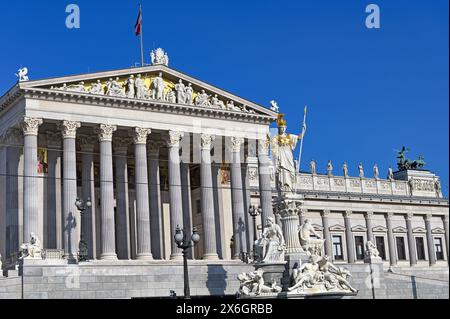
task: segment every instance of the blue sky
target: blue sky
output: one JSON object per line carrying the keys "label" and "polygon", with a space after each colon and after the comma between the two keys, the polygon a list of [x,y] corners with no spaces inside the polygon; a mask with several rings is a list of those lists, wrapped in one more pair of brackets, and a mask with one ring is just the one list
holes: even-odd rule
{"label": "blue sky", "polygon": [[[291,1],[158,1],[143,0],[144,16],[144,41],[147,63],[152,47],[162,47],[169,52],[171,67],[264,105],[273,99],[277,100],[288,121],[290,131],[298,133],[305,103],[309,106],[308,129],[304,144],[303,167],[313,158],[318,162],[318,171],[325,171],[328,159],[332,160],[336,170],[347,160],[351,175],[357,175],[357,165],[361,160],[369,176],[376,162],[383,177],[389,166],[395,167],[395,150],[406,144],[411,150],[410,157],[424,155],[428,168],[441,176],[444,192],[448,195],[449,129],[448,0],[333,1],[329,0]],[[0,5],[0,36],[2,43],[0,54],[0,92],[4,92],[15,83],[14,73],[21,64],[27,66],[33,79],[129,67],[139,60],[139,43],[133,32],[137,11],[137,1],[115,1],[60,0],[56,1],[2,1]],[[71,3],[79,4],[81,12],[81,28],[69,30],[65,26],[65,7]],[[381,8],[381,29],[367,29],[365,7],[374,2]]]}

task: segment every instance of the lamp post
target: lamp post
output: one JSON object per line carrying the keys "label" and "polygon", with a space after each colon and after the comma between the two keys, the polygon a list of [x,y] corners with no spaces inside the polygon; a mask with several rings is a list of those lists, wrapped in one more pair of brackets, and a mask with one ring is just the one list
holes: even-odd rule
{"label": "lamp post", "polygon": [[188,266],[187,261],[188,249],[192,247],[199,242],[200,236],[196,228],[193,228],[191,237],[189,239],[184,229],[182,229],[178,224],[174,237],[177,247],[183,250],[183,254],[184,286],[184,299],[190,299],[189,277],[188,272]]}
{"label": "lamp post", "polygon": [[256,221],[256,217],[262,214],[262,208],[259,206],[257,210],[254,205],[251,205],[249,208],[249,213],[250,215],[253,219],[253,225],[254,237],[254,241],[257,240],[257,232]]}
{"label": "lamp post", "polygon": [[77,208],[80,212],[81,219],[80,234],[79,250],[78,255],[78,260],[81,261],[87,261],[88,259],[88,247],[86,242],[84,239],[84,226],[85,220],[84,215],[84,211],[92,206],[92,203],[89,197],[85,203],[83,199],[77,198],[75,202],[75,204]]}

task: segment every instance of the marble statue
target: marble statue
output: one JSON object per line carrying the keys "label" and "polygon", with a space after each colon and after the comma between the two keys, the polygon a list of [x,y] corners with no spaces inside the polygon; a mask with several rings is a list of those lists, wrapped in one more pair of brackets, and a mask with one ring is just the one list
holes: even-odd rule
{"label": "marble statue", "polygon": [[152,50],[150,54],[151,56],[152,65],[164,65],[168,66],[169,64],[169,59],[167,54],[163,49],[159,48],[155,49],[157,50]]}
{"label": "marble statue", "polygon": [[174,86],[174,88],[176,92],[176,100],[178,104],[185,104],[186,102],[186,94],[185,92],[186,88],[181,79],[180,79],[178,83]]}
{"label": "marble statue", "polygon": [[240,109],[239,106],[235,105],[234,102],[235,101],[228,101],[227,104],[226,108],[229,110],[236,111],[241,111],[241,107]]}
{"label": "marble statue", "polygon": [[19,69],[17,74],[14,74],[19,78],[19,82],[22,82],[29,81],[28,73],[28,69],[25,67]]}
{"label": "marble statue", "polygon": [[65,86],[65,90],[73,92],[78,92],[82,93],[86,92],[85,85],[84,87],[84,82],[80,82],[79,84],[73,84],[67,85]]}
{"label": "marble statue", "polygon": [[185,89],[185,104],[193,105],[193,90],[191,82],[190,84],[189,82]]}
{"label": "marble statue", "polygon": [[126,80],[125,84],[127,89],[127,94],[126,92],[127,98],[135,98],[135,82],[134,75],[130,75],[130,77]]}
{"label": "marble statue", "polygon": [[170,103],[176,103],[177,99],[176,93],[171,89],[167,92],[166,97],[166,101]]}
{"label": "marble statue", "polygon": [[379,171],[378,166],[379,165],[375,164],[373,170],[374,177],[375,179],[379,179]]}
{"label": "marble statue", "polygon": [[313,160],[311,160],[310,163],[310,171],[312,175],[315,175],[316,173],[316,162]]}
{"label": "marble statue", "polygon": [[362,163],[359,163],[358,168],[359,176],[360,178],[364,178],[364,172]]}
{"label": "marble statue", "polygon": [[338,267],[334,265],[330,262],[330,258],[328,256],[324,256],[318,263],[319,265],[319,269],[322,273],[325,284],[325,288],[328,290],[338,288],[344,290],[348,290],[352,292],[357,292],[357,290],[350,285],[347,278],[351,276],[350,272],[346,269],[342,267]]}
{"label": "marble statue", "polygon": [[395,180],[394,179],[394,175],[393,170],[390,166],[388,170],[388,179],[391,181]]}
{"label": "marble statue", "polygon": [[322,275],[319,271],[319,266],[318,261],[320,257],[312,254],[309,258],[308,262],[304,263],[298,269],[297,267],[293,269],[293,279],[294,285],[287,290],[290,291],[298,290],[302,291],[306,285],[310,289],[318,282],[323,280]]}
{"label": "marble statue", "polygon": [[279,107],[276,101],[272,100],[273,101],[270,101],[271,106],[271,110],[278,113],[279,111]]}
{"label": "marble statue", "polygon": [[223,102],[219,100],[218,95],[216,94],[212,97],[211,98],[211,106],[217,108],[222,108],[221,105],[222,104],[223,106]]}
{"label": "marble statue", "polygon": [[[287,126],[282,114],[280,114],[277,121],[278,129],[278,134],[271,141],[274,162],[274,166],[276,170],[276,178],[278,189],[282,192],[287,192],[291,193],[295,192],[296,186],[296,182],[297,170],[294,163],[293,153],[299,140],[303,138],[303,134],[293,135],[286,133]],[[304,132],[306,131],[306,127],[304,127]]]}
{"label": "marble statue", "polygon": [[276,284],[275,280],[271,282],[270,286],[265,285],[263,276],[264,272],[261,268],[253,272],[247,273],[242,273],[238,275],[238,279],[240,283],[239,291],[237,292],[241,295],[248,296],[254,295],[255,296],[261,295],[263,293],[277,293],[281,292],[282,288]]}
{"label": "marble statue", "polygon": [[195,100],[195,105],[198,106],[210,106],[210,102],[209,101],[210,95],[209,95],[204,91],[206,90],[202,90],[201,93],[198,94]]}
{"label": "marble statue", "polygon": [[332,171],[333,173],[333,168],[331,160],[329,160],[327,166],[327,174],[329,177],[333,176]]}
{"label": "marble statue", "polygon": [[440,197],[441,195],[442,188],[441,187],[440,181],[437,179],[436,178],[434,182],[434,186],[436,193],[437,197]]}
{"label": "marble statue", "polygon": [[98,80],[94,83],[93,83],[91,88],[89,92],[89,93],[94,94],[102,95],[104,94],[102,85],[100,80]]}
{"label": "marble statue", "polygon": [[367,257],[374,258],[379,258],[380,256],[379,252],[375,244],[371,241],[367,241],[366,246],[366,252],[365,252]]}
{"label": "marble statue", "polygon": [[30,236],[30,241],[31,242],[22,244],[21,248],[23,253],[22,256],[25,259],[41,259],[42,248],[41,243],[38,237],[33,233],[31,233]]}
{"label": "marble statue", "polygon": [[[312,255],[322,255],[322,251],[324,244],[325,240],[320,238],[322,237],[315,231],[314,226],[310,223],[309,219],[305,219],[302,225],[299,225],[299,230],[298,234],[301,245],[304,251]],[[312,236],[313,235],[317,238],[313,238]]]}
{"label": "marble statue", "polygon": [[255,252],[257,256],[255,259],[260,263],[284,262],[285,242],[281,228],[278,224],[275,223],[273,217],[268,217],[266,220],[266,224],[263,231],[261,238],[255,241]]}
{"label": "marble statue", "polygon": [[414,186],[414,179],[412,176],[407,182],[409,187],[410,195],[411,196],[413,196]]}
{"label": "marble statue", "polygon": [[114,80],[110,78],[106,85],[107,89],[106,94],[108,96],[122,97],[126,97],[126,95],[122,86],[119,82],[119,78],[114,79]]}
{"label": "marble statue", "polygon": [[139,99],[145,99],[147,96],[146,88],[145,86],[145,82],[142,78],[142,74],[138,74],[134,82],[135,86],[136,98]]}
{"label": "marble statue", "polygon": [[348,167],[346,162],[344,162],[343,165],[342,170],[343,168],[343,175],[344,177],[348,177]]}
{"label": "marble statue", "polygon": [[157,77],[153,79],[151,86],[151,96],[153,100],[163,100],[164,98],[164,94],[165,86],[166,86],[162,77],[162,74],[161,71]]}

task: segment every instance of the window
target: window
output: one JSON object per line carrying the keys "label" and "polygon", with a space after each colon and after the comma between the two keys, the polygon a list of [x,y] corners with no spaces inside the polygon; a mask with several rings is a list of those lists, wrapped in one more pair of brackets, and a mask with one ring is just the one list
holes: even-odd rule
{"label": "window", "polygon": [[386,256],[385,245],[384,236],[377,236],[375,237],[377,250],[379,251],[380,257],[383,259],[381,260],[386,260]]}
{"label": "window", "polygon": [[362,236],[355,236],[355,242],[356,256],[357,260],[364,260],[364,237]]}
{"label": "window", "polygon": [[417,237],[415,238],[416,242],[417,258],[419,260],[426,260],[425,255],[424,238],[422,237]]}
{"label": "window", "polygon": [[342,236],[332,236],[334,261],[335,260],[343,260],[344,258],[343,254],[342,241]]}
{"label": "window", "polygon": [[443,250],[442,239],[440,238],[434,238],[435,251],[436,255],[436,259],[439,260],[444,260],[444,255]]}
{"label": "window", "polygon": [[396,237],[397,254],[398,260],[406,260],[405,243],[404,237]]}

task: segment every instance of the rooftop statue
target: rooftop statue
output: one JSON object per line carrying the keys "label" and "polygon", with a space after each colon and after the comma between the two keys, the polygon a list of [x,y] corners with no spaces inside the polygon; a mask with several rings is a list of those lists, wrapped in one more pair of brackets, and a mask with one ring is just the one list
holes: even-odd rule
{"label": "rooftop statue", "polygon": [[[294,193],[296,188],[296,180],[297,170],[294,163],[293,153],[299,140],[303,138],[302,132],[298,135],[289,134],[286,132],[287,126],[287,122],[283,119],[284,115],[280,114],[277,121],[278,129],[278,135],[272,138],[271,143],[274,156],[274,161],[276,172],[276,176],[277,186],[281,192]],[[306,133],[306,126],[304,130]]]}
{"label": "rooftop statue", "polygon": [[24,68],[19,69],[17,74],[14,74],[19,78],[19,82],[29,81],[28,73],[28,69],[26,67],[22,67]]}
{"label": "rooftop statue", "polygon": [[151,55],[152,66],[153,65],[163,65],[168,66],[169,64],[169,59],[167,54],[163,49],[159,48],[155,49],[157,50],[152,50],[150,55]]}
{"label": "rooftop statue", "polygon": [[424,160],[424,156],[422,155],[419,156],[418,159],[413,161],[407,158],[406,155],[409,151],[409,149],[402,145],[402,149],[397,151],[397,162],[398,170],[404,170],[413,169],[411,170],[418,169],[422,169],[426,164]]}

